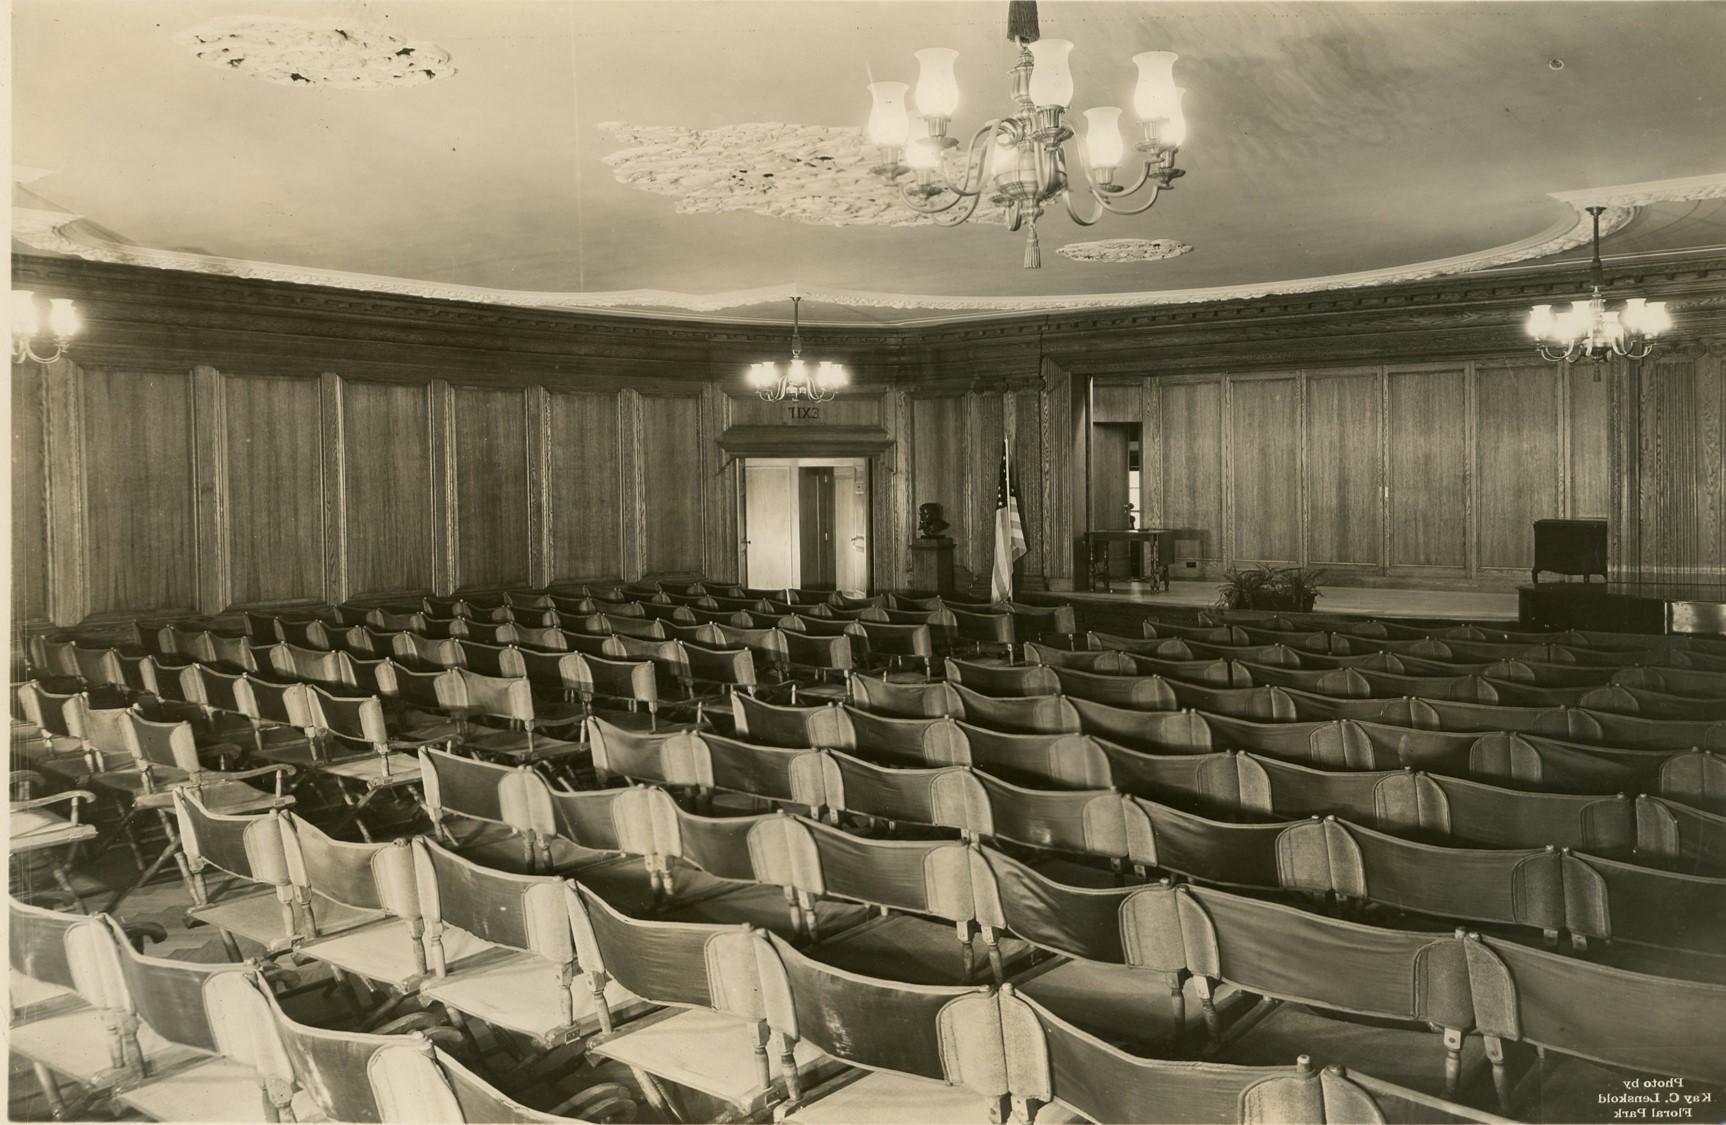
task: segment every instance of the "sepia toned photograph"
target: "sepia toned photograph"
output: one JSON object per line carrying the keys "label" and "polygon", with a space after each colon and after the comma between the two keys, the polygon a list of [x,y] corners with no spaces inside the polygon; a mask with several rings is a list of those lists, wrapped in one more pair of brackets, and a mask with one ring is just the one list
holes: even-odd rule
{"label": "sepia toned photograph", "polygon": [[7,1120],[655,1125],[1450,1125],[1726,1122],[1726,0],[8,0],[6,90],[11,150],[9,547]]}

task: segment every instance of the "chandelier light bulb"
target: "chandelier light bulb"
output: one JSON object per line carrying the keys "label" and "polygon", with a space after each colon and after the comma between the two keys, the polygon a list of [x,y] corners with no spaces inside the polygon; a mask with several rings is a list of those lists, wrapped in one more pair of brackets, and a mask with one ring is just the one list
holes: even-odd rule
{"label": "chandelier light bulb", "polygon": [[81,325],[79,316],[72,300],[67,298],[52,298],[49,302],[49,314],[48,319],[50,332],[58,340],[63,341],[68,340],[79,332]]}
{"label": "chandelier light bulb", "polygon": [[904,145],[909,134],[909,126],[905,103],[907,84],[902,82],[874,82],[867,86],[873,100],[867,127],[867,137],[872,144],[883,147],[896,148]]}
{"label": "chandelier light bulb", "polygon": [[1642,330],[1646,335],[1656,336],[1670,329],[1672,324],[1666,301],[1650,302],[1646,305]]}
{"label": "chandelier light bulb", "polygon": [[1085,110],[1083,115],[1086,122],[1085,145],[1087,167],[1093,169],[1107,169],[1112,170],[1120,165],[1124,152],[1124,147],[1119,126],[1119,121],[1122,111],[1120,107],[1104,106]]}
{"label": "chandelier light bulb", "polygon": [[957,109],[959,90],[954,69],[958,52],[954,49],[933,47],[919,50],[914,53],[919,65],[919,74],[914,93],[914,105],[920,115],[950,118]]}
{"label": "chandelier light bulb", "polygon": [[1029,84],[1029,95],[1035,106],[1068,106],[1073,97],[1074,85],[1068,57],[1073,45],[1070,41],[1059,39],[1040,39],[1030,44],[1034,65]]}
{"label": "chandelier light bulb", "polygon": [[1134,108],[1141,121],[1148,122],[1168,117],[1176,90],[1172,69],[1179,56],[1173,51],[1151,51],[1134,55],[1132,61],[1138,66],[1139,76],[1134,95]]}
{"label": "chandelier light bulb", "polygon": [[1539,304],[1532,307],[1526,326],[1527,333],[1536,340],[1549,338],[1554,334],[1556,326],[1551,304]]}
{"label": "chandelier light bulb", "polygon": [[800,358],[793,357],[787,365],[785,378],[788,386],[795,388],[806,387],[810,384],[807,364]]}
{"label": "chandelier light bulb", "polygon": [[11,306],[11,331],[15,337],[33,337],[39,332],[38,310],[33,291],[27,290],[13,290]]}
{"label": "chandelier light bulb", "polygon": [[817,386],[826,389],[834,389],[846,385],[849,381],[847,372],[841,365],[828,361],[823,361],[817,366],[815,379]]}

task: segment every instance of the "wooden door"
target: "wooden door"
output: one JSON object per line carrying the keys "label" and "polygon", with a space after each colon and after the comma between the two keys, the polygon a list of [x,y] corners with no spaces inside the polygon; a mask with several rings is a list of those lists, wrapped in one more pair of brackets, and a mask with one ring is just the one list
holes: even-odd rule
{"label": "wooden door", "polygon": [[795,542],[794,522],[796,518],[791,466],[787,464],[762,464],[750,462],[745,465],[745,493],[744,497],[746,570],[745,579],[749,585],[764,588],[782,588],[799,585],[798,558]]}
{"label": "wooden door", "polygon": [[835,505],[834,470],[830,467],[807,467],[799,469],[799,532],[802,588],[832,589],[836,580]]}
{"label": "wooden door", "polygon": [[[1128,523],[1129,445],[1138,435],[1138,425],[1108,423],[1092,425],[1090,492],[1092,505],[1090,528],[1098,530],[1127,529]],[[1127,578],[1135,548],[1114,543],[1109,550],[1109,573],[1112,578]]]}

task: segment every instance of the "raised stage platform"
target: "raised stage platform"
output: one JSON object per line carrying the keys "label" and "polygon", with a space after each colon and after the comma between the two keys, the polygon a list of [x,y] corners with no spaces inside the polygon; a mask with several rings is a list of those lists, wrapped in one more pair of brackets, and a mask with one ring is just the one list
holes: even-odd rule
{"label": "raised stage platform", "polygon": [[[1481,622],[1515,622],[1518,616],[1518,596],[1511,592],[1335,586],[1324,586],[1314,610],[1323,613],[1355,614],[1383,618],[1451,618]],[[1217,580],[1174,580],[1167,590],[1157,590],[1149,583],[1116,579],[1109,592],[1060,592],[1054,596],[1079,602],[1114,602],[1151,606],[1160,605],[1199,609],[1214,606],[1220,590]]]}
{"label": "raised stage platform", "polygon": [[1558,582],[1518,587],[1518,616],[1523,625],[1560,629],[1573,627],[1632,632],[1726,635],[1726,584],[1689,584],[1656,582],[1618,581],[1604,583]]}

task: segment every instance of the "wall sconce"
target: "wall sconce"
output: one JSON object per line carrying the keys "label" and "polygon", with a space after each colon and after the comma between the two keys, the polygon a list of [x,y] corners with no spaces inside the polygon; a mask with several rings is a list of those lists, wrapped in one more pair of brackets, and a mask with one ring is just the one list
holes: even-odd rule
{"label": "wall sconce", "polygon": [[14,363],[32,361],[41,364],[52,364],[62,357],[69,342],[81,330],[81,320],[73,301],[68,298],[51,298],[47,300],[46,330],[53,343],[51,354],[40,354],[36,349],[36,340],[43,335],[44,324],[39,301],[32,290],[12,290],[11,325]]}

